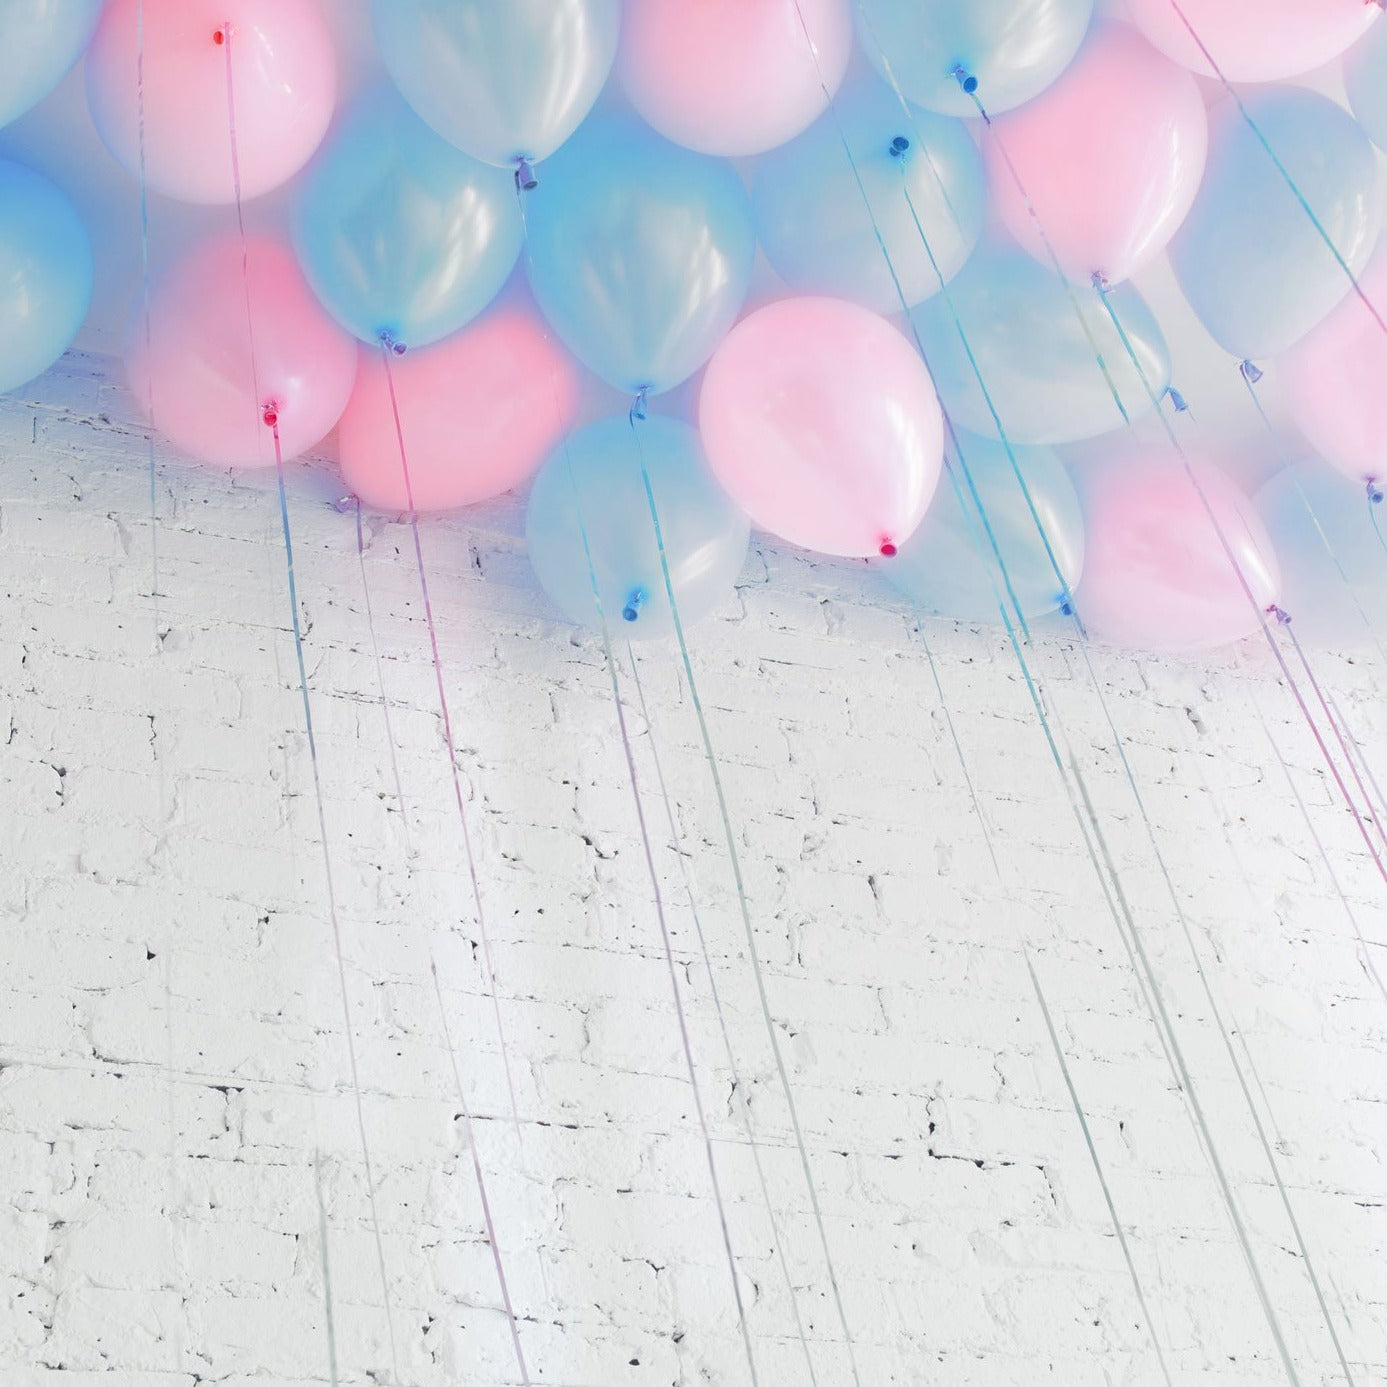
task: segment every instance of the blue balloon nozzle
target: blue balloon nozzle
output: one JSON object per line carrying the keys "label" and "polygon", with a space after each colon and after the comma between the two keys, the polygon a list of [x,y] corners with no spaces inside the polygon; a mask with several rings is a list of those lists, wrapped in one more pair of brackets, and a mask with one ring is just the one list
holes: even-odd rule
{"label": "blue balloon nozzle", "polygon": [[955,64],[950,73],[955,79],[965,94],[972,95],[977,91],[978,81],[976,77],[965,69],[961,64]]}
{"label": "blue balloon nozzle", "polygon": [[640,609],[646,599],[645,589],[639,587],[632,590],[628,596],[622,613],[624,620],[632,623],[638,619]]}
{"label": "blue balloon nozzle", "polygon": [[1291,616],[1282,608],[1278,605],[1272,604],[1266,608],[1267,613],[1274,616],[1280,625],[1289,625],[1291,621]]}
{"label": "blue balloon nozzle", "polygon": [[514,174],[517,189],[521,191],[531,191],[538,185],[538,179],[531,161],[524,156],[518,156],[515,161],[515,170]]}
{"label": "blue balloon nozzle", "polygon": [[1264,373],[1256,364],[1249,359],[1244,359],[1239,366],[1240,373],[1248,383],[1254,385],[1262,379]]}
{"label": "blue balloon nozzle", "polygon": [[1371,504],[1381,504],[1384,498],[1384,492],[1376,478],[1368,478],[1366,482],[1366,494]]}
{"label": "blue balloon nozzle", "polygon": [[647,403],[648,399],[648,386],[640,386],[636,393],[629,410],[629,416],[632,421],[646,419],[648,415]]}
{"label": "blue balloon nozzle", "polygon": [[1187,402],[1181,393],[1174,386],[1167,386],[1166,393],[1169,397],[1174,407],[1177,412],[1187,412],[1189,408]]}
{"label": "blue balloon nozzle", "polygon": [[377,333],[377,339],[381,345],[387,348],[397,355],[404,355],[407,350],[406,344],[396,339],[393,329],[383,328]]}
{"label": "blue balloon nozzle", "polygon": [[910,148],[910,142],[908,138],[898,135],[892,139],[889,147],[889,151],[893,158],[903,158]]}

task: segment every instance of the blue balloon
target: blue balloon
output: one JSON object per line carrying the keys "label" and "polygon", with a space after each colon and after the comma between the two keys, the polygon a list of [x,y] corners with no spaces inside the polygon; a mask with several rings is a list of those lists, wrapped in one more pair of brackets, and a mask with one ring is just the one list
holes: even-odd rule
{"label": "blue balloon", "polygon": [[86,49],[95,29],[104,0],[0,0],[0,127],[10,123],[53,90]]}
{"label": "blue balloon", "polygon": [[41,374],[64,353],[83,323],[90,301],[93,282],[92,250],[87,231],[68,197],[44,177],[18,164],[0,160],[0,330],[0,392],[10,391]]}
{"label": "blue balloon", "polygon": [[[1148,304],[1129,283],[1108,291],[1106,304],[1091,284],[1065,284],[1055,272],[1008,243],[981,246],[946,291],[910,312],[943,405],[955,424],[993,439],[1002,437],[983,393],[984,385],[1008,438],[1014,444],[1055,444],[1098,436],[1148,412],[1170,382],[1171,365],[1167,346]],[[1123,332],[1114,325],[1109,305]]]}
{"label": "blue balloon", "polygon": [[569,619],[593,629],[600,625],[593,595],[593,572],[607,623],[618,638],[666,636],[674,629],[642,468],[642,459],[655,497],[664,548],[681,621],[686,627],[726,601],[745,561],[749,538],[749,522],[710,476],[696,431],[682,422],[654,415],[633,425],[624,415],[596,422],[574,434],[552,452],[535,479],[528,503],[526,529],[531,563],[545,591]]}
{"label": "blue balloon", "polygon": [[1069,601],[1082,573],[1084,546],[1083,516],[1077,492],[1061,460],[1045,448],[1014,448],[1015,466],[1002,444],[962,433],[946,458],[951,475],[943,480],[921,526],[892,559],[879,561],[880,570],[894,585],[929,612],[959,621],[1000,624],[999,602],[1014,623],[1016,604],[1028,620],[1063,608]]}
{"label": "blue balloon", "polygon": [[1319,462],[1289,466],[1269,480],[1258,493],[1254,502],[1273,542],[1281,571],[1281,603],[1300,639],[1339,650],[1387,648],[1387,616],[1381,598],[1387,583],[1387,553],[1382,536],[1387,536],[1387,503],[1370,501],[1368,489]]}
{"label": "blue balloon", "polygon": [[[1237,111],[1226,107],[1212,127],[1206,175],[1190,212],[1170,246],[1170,260],[1187,300],[1210,334],[1229,352],[1243,359],[1274,355],[1292,345],[1327,315],[1351,288],[1348,278],[1259,137]],[[1382,215],[1375,154],[1368,138],[1347,113],[1326,97],[1301,89],[1272,87],[1244,96],[1246,110],[1344,261],[1355,274],[1366,264],[1377,237]]]}
{"label": "blue balloon", "polygon": [[1343,59],[1344,77],[1351,110],[1365,132],[1380,149],[1387,150],[1387,24],[1380,22],[1372,26]]}
{"label": "blue balloon", "polygon": [[1039,94],[1057,78],[1077,53],[1092,17],[1093,0],[856,0],[858,35],[863,52],[882,74],[895,79],[908,99],[947,115],[977,115],[972,92],[992,115],[1019,105]]}
{"label": "blue balloon", "polygon": [[895,313],[932,295],[961,268],[975,246],[982,228],[986,191],[981,157],[962,124],[913,107],[906,111],[889,87],[870,81],[837,98],[834,108],[800,136],[757,161],[752,201],[761,243],[774,269],[795,289],[853,299],[881,313]]}
{"label": "blue balloon", "polygon": [[611,385],[624,391],[657,394],[681,383],[704,363],[735,320],[748,290],[755,249],[755,236],[747,194],[729,163],[673,145],[631,119],[609,117],[591,120],[544,169],[538,185],[527,197],[531,284],[542,311],[571,351]]}
{"label": "blue balloon", "polygon": [[315,159],[296,191],[291,220],[295,252],[315,293],[337,320],[362,341],[376,343],[383,333],[408,346],[421,346],[455,333],[491,302],[513,269],[523,241],[523,227],[511,175],[471,158],[430,130],[394,92],[382,92],[363,101],[337,129]]}
{"label": "blue balloon", "polygon": [[475,157],[504,167],[548,157],[574,132],[600,94],[615,57],[620,27],[619,0],[371,0],[372,22],[380,53],[391,77],[420,116],[441,135]]}

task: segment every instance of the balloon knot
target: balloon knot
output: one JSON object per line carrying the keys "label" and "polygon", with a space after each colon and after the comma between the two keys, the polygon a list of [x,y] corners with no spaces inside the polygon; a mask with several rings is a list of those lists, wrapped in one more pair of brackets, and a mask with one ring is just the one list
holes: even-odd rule
{"label": "balloon knot", "polygon": [[977,91],[978,81],[976,77],[965,69],[961,64],[955,64],[950,73],[955,79],[964,93],[971,96]]}
{"label": "balloon knot", "polygon": [[629,595],[622,613],[624,620],[632,623],[638,619],[640,609],[646,599],[646,594],[643,588],[634,588]]}
{"label": "balloon knot", "polygon": [[1253,362],[1249,359],[1244,359],[1239,366],[1240,373],[1248,384],[1254,385],[1262,379],[1264,372]]}
{"label": "balloon knot", "polygon": [[1111,286],[1107,278],[1099,271],[1094,271],[1091,276],[1091,281],[1092,285],[1097,292],[1101,294],[1107,294],[1110,290]]}
{"label": "balloon knot", "polygon": [[273,428],[277,426],[279,417],[278,412],[278,407],[274,403],[270,403],[264,406],[262,413],[262,420],[266,427]]}
{"label": "balloon knot", "polygon": [[531,191],[538,185],[538,179],[530,159],[519,155],[515,160],[515,167],[514,174],[516,186],[519,191]]}
{"label": "balloon knot", "polygon": [[223,45],[226,41],[229,25],[225,25],[215,30],[213,34],[213,42],[217,45]]}
{"label": "balloon knot", "polygon": [[1169,397],[1174,407],[1177,412],[1187,412],[1189,408],[1187,402],[1180,392],[1172,386],[1167,386],[1166,393]]}
{"label": "balloon knot", "polygon": [[1279,624],[1284,625],[1289,625],[1291,621],[1290,615],[1283,609],[1279,606],[1275,604],[1271,604],[1266,609],[1267,613],[1274,616]]}
{"label": "balloon knot", "polygon": [[636,393],[629,411],[629,417],[631,421],[647,419],[647,410],[648,386],[641,386]]}
{"label": "balloon knot", "polygon": [[903,158],[910,148],[910,142],[908,138],[898,135],[892,139],[889,149],[891,156],[897,158]]}
{"label": "balloon knot", "polygon": [[1381,504],[1384,498],[1384,493],[1376,478],[1368,478],[1366,482],[1366,494],[1371,504]]}
{"label": "balloon knot", "polygon": [[1074,606],[1072,601],[1067,597],[1063,597],[1060,602],[1059,609],[1062,614],[1067,617],[1072,617],[1074,614]]}
{"label": "balloon knot", "polygon": [[377,339],[383,347],[387,348],[397,355],[403,356],[407,350],[407,344],[397,340],[392,330],[388,329],[381,329],[377,335]]}
{"label": "balloon knot", "polygon": [[897,545],[889,539],[882,539],[879,550],[880,554],[885,557],[894,557],[898,552]]}
{"label": "balloon knot", "polygon": [[338,498],[333,503],[334,509],[340,514],[345,514],[360,508],[360,500],[354,493],[348,493]]}

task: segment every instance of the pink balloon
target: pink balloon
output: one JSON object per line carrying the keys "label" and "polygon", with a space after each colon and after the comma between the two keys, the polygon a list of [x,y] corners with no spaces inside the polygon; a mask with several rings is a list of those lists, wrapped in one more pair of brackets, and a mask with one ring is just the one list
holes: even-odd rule
{"label": "pink balloon", "polygon": [[1042,95],[992,121],[994,137],[983,142],[993,195],[1006,226],[1018,242],[1042,263],[1051,264],[1046,237],[1068,276],[1087,284],[1096,271],[1113,284],[1126,279],[1162,251],[1190,209],[1202,176],[1207,150],[1207,120],[1203,101],[1194,77],[1159,54],[1130,25],[1106,24],[1094,29],[1070,66]]}
{"label": "pink balloon", "polygon": [[1380,9],[1372,0],[1127,0],[1128,13],[1153,43],[1174,60],[1193,71],[1212,77],[1215,63],[1228,81],[1269,81],[1292,77],[1327,63],[1348,48],[1379,17]]}
{"label": "pink balloon", "polygon": [[151,291],[148,340],[142,306],[137,303],[127,336],[127,367],[132,393],[143,408],[152,403],[155,428],[192,456],[221,466],[274,467],[273,434],[261,416],[268,405],[277,413],[282,452],[286,460],[309,449],[331,431],[350,398],[356,368],[355,343],[320,307],[288,247],[262,236],[247,240],[244,275],[241,240],[234,235],[203,243],[172,265]]}
{"label": "pink balloon", "polygon": [[825,109],[844,77],[852,47],[852,23],[847,0],[641,0],[625,7],[618,66],[629,99],[646,121],[670,140],[705,153],[730,156],[754,155],[782,144],[809,126]]}
{"label": "pink balloon", "polygon": [[196,203],[223,204],[235,200],[228,112],[227,54],[229,46],[233,80],[236,136],[242,197],[253,198],[281,184],[306,163],[328,129],[336,98],[336,61],[331,37],[315,0],[112,0],[105,10],[88,53],[86,71],[88,102],[95,126],[114,157],[137,178],[140,174],[140,109],[138,28],[142,3],[145,172],[149,186],[172,197]]}
{"label": "pink balloon", "polygon": [[[1192,461],[1195,485],[1180,458],[1169,455],[1116,461],[1091,472],[1080,485],[1086,524],[1084,575],[1076,598],[1079,612],[1094,635],[1121,645],[1160,651],[1208,649],[1241,639],[1258,630],[1258,613],[1277,601],[1281,579],[1271,541],[1253,506],[1224,473],[1203,461]],[[1236,560],[1237,570],[1225,552],[1220,532]],[[1251,602],[1238,577],[1239,568],[1253,596]]]}
{"label": "pink balloon", "polygon": [[1277,371],[1292,417],[1311,444],[1329,462],[1355,480],[1387,480],[1387,334],[1381,324],[1387,323],[1387,241],[1380,244],[1358,281],[1377,317],[1355,292],[1348,293],[1326,319],[1277,360]]}
{"label": "pink balloon", "polygon": [[918,527],[938,482],[942,453],[942,418],[932,381],[918,353],[894,327],[858,305],[832,298],[798,297],[773,303],[750,314],[730,331],[706,368],[699,405],[699,424],[709,464],[724,487],[758,525],[806,548],[848,557],[891,553]]}
{"label": "pink balloon", "polygon": [[[526,481],[569,428],[579,400],[578,372],[569,358],[553,344],[532,312],[503,307],[439,343],[390,359],[415,511],[422,512],[449,510],[495,496]],[[384,361],[379,349],[362,347],[356,387],[339,429],[340,463],[345,480],[364,503],[384,511],[407,511],[410,507]]]}

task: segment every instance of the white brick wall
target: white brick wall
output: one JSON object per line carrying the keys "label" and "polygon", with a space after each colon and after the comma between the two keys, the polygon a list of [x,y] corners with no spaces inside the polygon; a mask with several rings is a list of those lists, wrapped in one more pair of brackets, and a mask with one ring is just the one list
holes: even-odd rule
{"label": "white brick wall", "polygon": [[[513,499],[425,528],[425,544],[520,1120],[513,1128],[452,795],[407,525],[370,518],[365,561],[405,800],[397,803],[350,517],[325,469],[295,470],[290,504],[350,1010],[395,1340],[393,1361],[356,1124],[271,479],[207,474],[159,454],[160,648],[155,649],[144,437],[97,360],[80,358],[0,407],[0,842],[0,1380],[8,1387],[298,1387],[330,1378],[314,1152],[320,1163],[340,1380],[425,1386],[518,1383],[429,971],[435,958],[534,1381],[569,1387],[749,1382],[600,644],[555,622],[529,575]],[[694,633],[693,658],[725,782],[771,1007],[792,1081],[863,1384],[1092,1387],[1163,1380],[1026,964],[1033,961],[1173,1382],[1242,1387],[1288,1380],[1227,1214],[1007,644],[998,633],[926,627],[862,570],[758,543],[734,602]],[[1187,665],[1092,649],[1049,638],[1027,652],[1081,768],[1300,1383],[1345,1380],[1291,1225],[1113,746],[1112,713],[1356,1383],[1387,1383],[1387,1002],[1363,964],[1387,974],[1387,893],[1262,648]],[[672,648],[639,652],[651,727],[623,682],[761,1384],[809,1382],[650,757],[658,748],[798,1306],[822,1387],[852,1381],[754,984],[694,712]],[[1387,775],[1379,670],[1361,659],[1317,653],[1315,666],[1356,728],[1375,772]],[[1269,739],[1279,748],[1349,900],[1337,897]],[[951,715],[998,859],[994,868],[949,732]]]}

